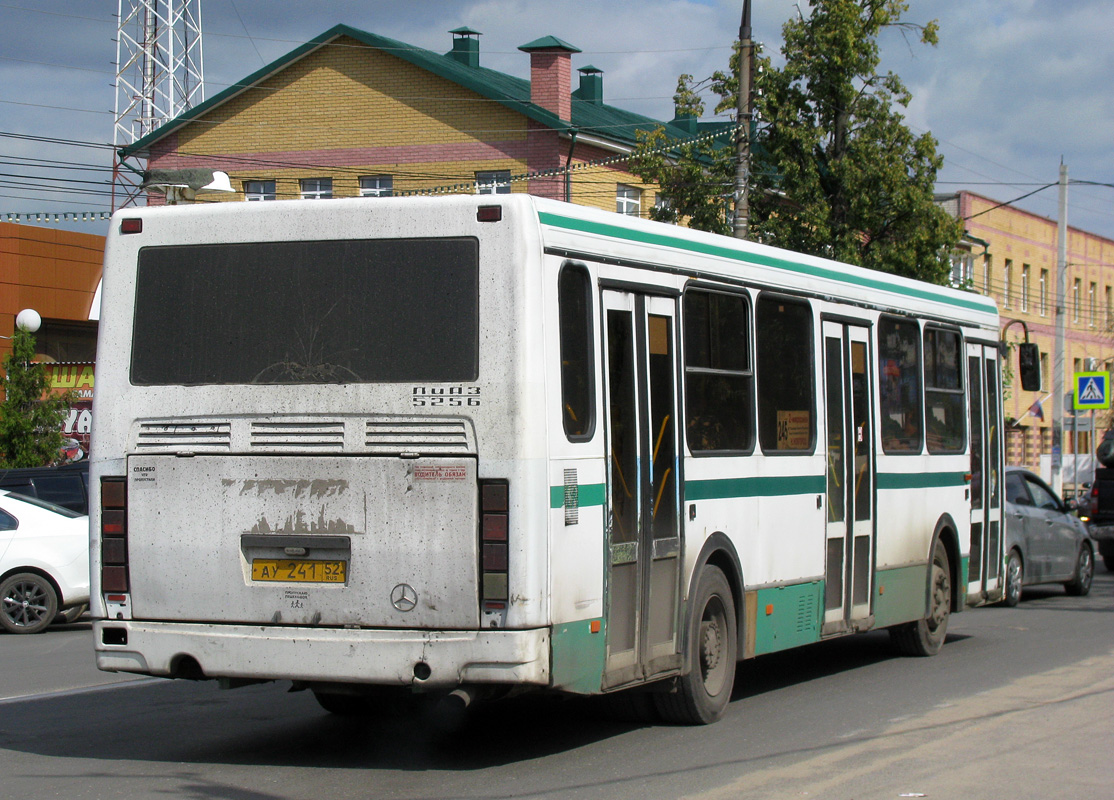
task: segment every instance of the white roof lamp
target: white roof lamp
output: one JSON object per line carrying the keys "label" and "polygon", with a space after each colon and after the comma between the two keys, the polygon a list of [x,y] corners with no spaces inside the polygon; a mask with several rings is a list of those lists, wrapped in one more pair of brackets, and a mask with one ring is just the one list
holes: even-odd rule
{"label": "white roof lamp", "polygon": [[41,326],[41,317],[39,313],[33,309],[27,308],[19,312],[16,317],[15,324],[18,329],[31,333],[37,332]]}
{"label": "white roof lamp", "polygon": [[201,168],[188,168],[172,170],[153,170],[145,171],[141,188],[165,194],[167,205],[173,205],[183,201],[193,202],[199,194],[212,193],[234,193],[227,172]]}

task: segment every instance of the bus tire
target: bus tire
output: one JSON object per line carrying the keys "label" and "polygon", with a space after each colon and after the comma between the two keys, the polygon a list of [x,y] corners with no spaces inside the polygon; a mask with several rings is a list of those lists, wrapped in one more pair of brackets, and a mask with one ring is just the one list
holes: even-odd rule
{"label": "bus tire", "polygon": [[360,717],[371,716],[375,710],[373,703],[369,698],[357,694],[327,692],[318,690],[313,690],[314,697],[322,708],[331,714],[346,717]]}
{"label": "bus tire", "polygon": [[703,569],[692,597],[690,621],[687,633],[687,672],[678,679],[674,691],[653,695],[663,721],[679,724],[708,724],[716,721],[724,715],[731,697],[735,675],[737,646],[735,605],[729,584],[721,569],[707,564]]}
{"label": "bus tire", "polygon": [[943,542],[938,539],[935,544],[930,576],[929,597],[929,613],[924,619],[891,628],[890,633],[892,640],[900,652],[906,655],[923,657],[934,655],[939,652],[945,640],[951,608],[951,592],[949,558]]}

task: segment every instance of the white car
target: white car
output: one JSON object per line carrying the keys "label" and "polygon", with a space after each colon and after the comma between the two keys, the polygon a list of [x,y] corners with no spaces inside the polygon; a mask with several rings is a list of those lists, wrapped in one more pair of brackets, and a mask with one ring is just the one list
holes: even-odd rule
{"label": "white car", "polygon": [[72,622],[82,613],[89,600],[90,576],[88,517],[42,500],[0,491],[0,626],[10,633],[39,633],[54,621]]}

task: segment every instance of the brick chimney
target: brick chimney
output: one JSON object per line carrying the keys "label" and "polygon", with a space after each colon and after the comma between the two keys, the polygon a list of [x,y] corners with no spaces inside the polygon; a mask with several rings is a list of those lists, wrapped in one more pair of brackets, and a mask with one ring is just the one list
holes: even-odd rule
{"label": "brick chimney", "polygon": [[531,58],[531,102],[549,111],[565,121],[571,121],[571,54],[581,52],[579,49],[553,36],[547,36],[519,47],[519,50],[529,53]]}

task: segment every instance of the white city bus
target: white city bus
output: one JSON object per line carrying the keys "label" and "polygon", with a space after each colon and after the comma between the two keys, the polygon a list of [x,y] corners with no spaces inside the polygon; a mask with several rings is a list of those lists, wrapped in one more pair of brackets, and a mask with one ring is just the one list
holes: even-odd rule
{"label": "white city bus", "polygon": [[737,661],[857,631],[888,628],[902,651],[930,656],[943,644],[950,612],[1002,596],[1002,454],[997,310],[988,298],[736,240],[523,195],[221,204],[124,210],[116,215],[106,252],[92,467],[93,610],[97,664],[104,670],[240,684],[275,679],[312,690],[327,710],[349,711],[390,689],[474,698],[529,688],[584,694],[620,692],[671,721],[711,722],[726,710]]}

